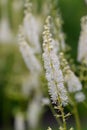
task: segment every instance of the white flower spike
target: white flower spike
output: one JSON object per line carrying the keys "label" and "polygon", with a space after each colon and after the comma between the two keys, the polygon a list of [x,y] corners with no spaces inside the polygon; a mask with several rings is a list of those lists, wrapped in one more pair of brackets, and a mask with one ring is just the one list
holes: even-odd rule
{"label": "white flower spike", "polygon": [[49,25],[50,16],[48,16],[48,18],[46,20],[46,25],[44,26],[43,39],[43,47],[44,51],[43,55],[44,65],[46,72],[46,77],[48,81],[49,91],[49,93],[54,104],[55,103],[59,100],[58,99],[59,97],[63,105],[67,104],[68,100],[66,89],[65,89],[64,85],[63,81],[64,82],[62,71],[61,72],[59,60],[56,54],[54,46],[52,41],[52,37],[50,31],[50,23]]}
{"label": "white flower spike", "polygon": [[21,26],[19,30],[20,31],[19,34],[19,38],[18,36],[19,40],[19,44],[20,50],[22,54],[27,67],[32,73],[36,72],[40,73],[41,71],[41,66],[39,62],[35,56],[32,49],[28,44],[25,39],[24,36],[23,28]]}
{"label": "white flower spike", "polygon": [[78,51],[78,58],[77,58],[80,63],[83,59],[87,64],[87,16],[83,16],[85,17],[82,17],[81,22],[81,31],[79,40]]}

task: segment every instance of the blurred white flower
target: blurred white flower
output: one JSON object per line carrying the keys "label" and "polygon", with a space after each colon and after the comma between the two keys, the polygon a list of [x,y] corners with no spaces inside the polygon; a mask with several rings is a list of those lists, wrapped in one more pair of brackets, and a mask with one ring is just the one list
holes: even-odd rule
{"label": "blurred white flower", "polygon": [[80,63],[83,59],[86,63],[87,61],[87,16],[83,16],[85,17],[82,17],[81,22],[81,31],[79,39],[78,52],[78,58],[77,58],[79,62],[80,60]]}
{"label": "blurred white flower", "polygon": [[87,0],[85,0],[86,5],[87,4]]}
{"label": "blurred white flower", "polygon": [[55,103],[58,101],[58,98],[59,96],[63,105],[67,104],[68,100],[67,93],[65,88],[63,82],[64,81],[62,72],[60,68],[60,65],[59,60],[56,54],[55,49],[53,44],[52,46],[52,38],[50,32],[49,17],[48,17],[46,21],[46,25],[44,26],[43,39],[43,46],[44,52],[43,54],[44,66],[46,70],[46,77],[48,81],[49,91],[52,101]]}
{"label": "blurred white flower", "polygon": [[19,37],[19,44],[20,50],[21,52],[27,67],[28,67],[28,68],[34,75],[34,72],[40,73],[41,71],[41,66],[39,62],[34,54],[33,49],[28,45],[27,40],[26,42],[24,36],[23,32],[24,34],[22,27],[20,27],[20,28],[19,32],[20,30]]}
{"label": "blurred white flower", "polygon": [[11,43],[13,39],[12,31],[11,30],[8,20],[8,18],[2,18],[0,24],[0,42],[5,43],[9,43],[10,42]]}
{"label": "blurred white flower", "polygon": [[68,91],[72,93],[78,91],[80,91],[82,89],[82,85],[78,77],[70,70],[69,69],[67,73],[66,73],[64,78],[68,88]]}
{"label": "blurred white flower", "polygon": [[9,17],[8,14],[8,10],[7,6],[8,4],[8,0],[2,0],[0,1],[1,5],[1,9],[0,7],[1,12],[1,16],[0,27],[0,42],[3,43],[9,43],[13,42],[13,37],[14,39],[13,33],[10,26],[9,18],[7,17]]}
{"label": "blurred white flower", "polygon": [[85,99],[86,98],[83,92],[77,92],[75,95],[75,100],[78,102],[83,102]]}
{"label": "blurred white flower", "polygon": [[45,105],[49,105],[50,103],[50,102],[49,98],[42,98],[42,105],[44,106]]}
{"label": "blurred white flower", "polygon": [[[67,86],[66,86],[69,93],[74,93],[74,97],[78,103],[79,102],[82,100],[83,101],[85,97],[84,93],[81,92],[82,88],[82,85],[80,80],[79,79],[70,68],[70,66],[69,66],[67,61],[64,57],[64,55],[61,51],[60,56],[61,68],[62,66],[64,76],[64,80]],[[69,99],[72,100],[72,99],[73,98]]]}
{"label": "blurred white flower", "polygon": [[41,98],[43,97],[39,94],[38,94],[34,97],[33,101],[29,104],[27,111],[27,118],[28,124],[30,128],[35,129],[37,126],[39,121],[40,115],[42,111]]}
{"label": "blurred white flower", "polygon": [[22,93],[27,97],[31,94],[32,90],[36,90],[39,86],[39,75],[36,74],[38,73],[33,73],[32,75],[32,72],[29,76],[25,77],[25,78],[22,85]]}
{"label": "blurred white flower", "polygon": [[23,24],[24,24],[24,32],[26,37],[31,45],[34,49],[34,50],[36,53],[40,53],[41,51],[40,43],[39,39],[41,26],[39,25],[41,25],[39,21],[39,19],[38,19],[34,16],[33,16],[31,12],[31,8],[32,4],[28,2],[26,3],[25,4],[26,8],[25,13]]}
{"label": "blurred white flower", "polygon": [[54,37],[55,35],[58,42],[58,49],[57,47],[59,53],[62,49],[62,51],[65,50],[65,45],[66,47],[65,42],[65,36],[62,30],[62,22],[63,24],[60,13],[56,12],[57,14],[56,13],[53,17],[53,21],[54,27],[53,25],[54,29]]}
{"label": "blurred white flower", "polygon": [[21,112],[17,112],[15,116],[14,125],[14,130],[25,130],[25,127],[24,116]]}

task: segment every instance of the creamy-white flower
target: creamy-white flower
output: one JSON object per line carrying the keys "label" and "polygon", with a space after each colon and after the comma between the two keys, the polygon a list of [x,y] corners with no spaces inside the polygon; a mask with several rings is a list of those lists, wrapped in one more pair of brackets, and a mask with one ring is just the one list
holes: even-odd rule
{"label": "creamy-white flower", "polygon": [[46,21],[48,23],[44,26],[43,39],[43,47],[44,51],[43,55],[44,65],[46,72],[46,77],[48,81],[49,91],[52,101],[55,103],[59,100],[57,99],[60,98],[62,103],[63,104],[65,105],[67,103],[68,99],[66,90],[64,86],[63,81],[64,81],[62,72],[60,68],[60,65],[59,60],[56,54],[54,46],[52,42],[52,38],[50,32],[50,27],[48,19],[49,21],[49,16]]}

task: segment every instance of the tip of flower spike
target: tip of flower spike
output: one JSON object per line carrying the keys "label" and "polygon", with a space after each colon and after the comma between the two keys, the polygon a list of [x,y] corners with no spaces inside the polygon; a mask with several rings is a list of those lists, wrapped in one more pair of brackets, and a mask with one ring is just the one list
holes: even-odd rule
{"label": "tip of flower spike", "polygon": [[[49,15],[46,20],[46,22],[44,26],[43,39],[43,47],[47,47],[46,46],[45,44],[53,42],[52,41],[52,34],[50,32],[50,21],[49,21],[51,17]],[[52,46],[48,49],[52,49],[53,47]]]}
{"label": "tip of flower spike", "polygon": [[47,24],[44,26],[45,27],[43,28],[48,30],[50,26],[51,16],[48,16],[46,19],[45,23]]}
{"label": "tip of flower spike", "polygon": [[47,32],[49,35],[50,31],[49,32],[50,28],[50,22],[51,16],[48,16],[46,19],[44,27],[45,32],[44,30],[43,34],[44,36]]}
{"label": "tip of flower spike", "polygon": [[46,23],[49,23],[51,19],[51,16],[48,16],[46,20]]}
{"label": "tip of flower spike", "polygon": [[[61,62],[61,66],[65,69],[63,69],[64,71],[69,73],[70,71],[71,73],[70,67],[67,61],[64,57],[64,53],[62,52],[60,52],[59,57]],[[67,72],[67,70],[68,70],[68,71]]]}

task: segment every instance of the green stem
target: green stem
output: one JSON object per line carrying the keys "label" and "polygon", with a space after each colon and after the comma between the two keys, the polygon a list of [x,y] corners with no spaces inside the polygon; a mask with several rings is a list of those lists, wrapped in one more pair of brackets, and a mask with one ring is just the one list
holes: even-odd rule
{"label": "green stem", "polygon": [[64,109],[61,102],[60,96],[58,94],[58,105],[56,106],[60,107],[59,111],[60,110],[63,123],[63,129],[66,130],[67,130],[67,127],[65,117]]}
{"label": "green stem", "polygon": [[[52,115],[56,115],[56,113],[51,104],[50,106],[51,112],[54,114]],[[61,126],[62,124],[61,120],[59,118],[55,118],[58,124]]]}
{"label": "green stem", "polygon": [[81,128],[79,116],[76,104],[74,106],[74,113],[76,124],[77,130],[81,130]]}
{"label": "green stem", "polygon": [[63,126],[64,130],[67,130],[66,122],[65,117],[64,111],[62,105],[61,108],[60,107],[62,118],[63,122]]}
{"label": "green stem", "polygon": [[83,104],[87,109],[87,103],[85,102],[83,102]]}

